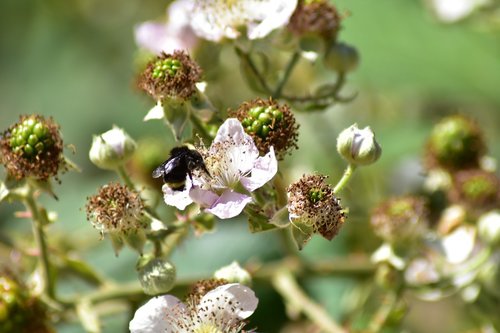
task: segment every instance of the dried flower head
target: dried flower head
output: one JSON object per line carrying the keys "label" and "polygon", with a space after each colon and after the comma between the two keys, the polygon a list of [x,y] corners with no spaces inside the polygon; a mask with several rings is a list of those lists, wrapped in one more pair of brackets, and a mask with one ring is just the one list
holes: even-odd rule
{"label": "dried flower head", "polygon": [[166,295],[153,298],[137,310],[129,326],[131,333],[154,333],[158,332],[173,333],[183,332],[188,333],[235,333],[242,332],[248,317],[252,315],[259,303],[252,289],[236,283],[216,286],[195,298],[190,298],[186,304],[182,302],[174,296]]}
{"label": "dried flower head", "polygon": [[461,115],[453,115],[443,119],[435,125],[426,146],[425,161],[428,168],[443,168],[451,171],[479,167],[480,161],[486,150],[486,144],[485,144],[482,131],[478,125],[471,119]]}
{"label": "dried flower head", "polygon": [[221,286],[230,283],[224,279],[218,279],[214,278],[212,279],[207,279],[198,281],[192,286],[190,291],[186,298],[186,303],[191,305],[196,306],[205,295],[209,292]]}
{"label": "dried flower head", "polygon": [[493,173],[478,169],[473,169],[469,170],[460,171],[454,174],[452,188],[449,194],[450,201],[463,204],[475,211],[482,211],[500,206],[500,181],[497,176]]}
{"label": "dried flower head", "polygon": [[288,28],[291,32],[298,36],[302,36],[308,34],[318,35],[326,39],[331,40],[335,39],[340,28],[341,18],[335,7],[330,4],[328,0],[302,0],[299,3],[289,21]]}
{"label": "dried flower head", "polygon": [[125,186],[118,183],[110,183],[101,187],[96,195],[88,197],[86,206],[87,218],[98,231],[102,234],[111,232],[126,233],[143,227],[141,220],[143,215],[144,205],[139,193],[132,190]]}
{"label": "dried flower head", "polygon": [[5,332],[28,333],[34,332],[41,333],[50,333],[55,331],[48,325],[48,313],[46,308],[40,299],[30,294],[28,289],[14,274],[9,271],[2,270],[0,273],[0,332]]}
{"label": "dried flower head", "polygon": [[19,180],[23,178],[30,177],[40,180],[47,180],[49,177],[56,176],[60,169],[65,169],[66,165],[62,154],[63,148],[63,143],[59,131],[59,126],[53,122],[51,118],[47,119],[39,115],[33,115],[29,116],[21,116],[19,122],[13,125],[3,133],[0,138],[1,160],[5,166],[9,174]]}
{"label": "dried flower head", "polygon": [[319,175],[303,175],[300,180],[290,185],[287,190],[288,200],[288,208],[290,221],[295,227],[307,233],[309,229],[313,233],[318,233],[328,240],[332,240],[339,232],[345,221],[345,214],[338,198],[334,195],[332,187],[325,182],[328,176]]}
{"label": "dried flower head", "polygon": [[187,100],[196,92],[196,88],[195,84],[200,81],[202,71],[200,67],[190,58],[188,54],[182,51],[176,51],[172,54],[167,54],[163,52],[153,60],[147,64],[146,68],[139,77],[138,87],[153,97],[157,102],[167,98],[174,98],[183,100]]}
{"label": "dried flower head", "polygon": [[392,198],[383,202],[375,208],[371,216],[371,224],[375,233],[384,240],[391,243],[401,243],[416,239],[421,235],[427,224],[428,211],[424,199],[413,196],[403,196]]}
{"label": "dried flower head", "polygon": [[246,132],[251,136],[255,143],[261,154],[265,154],[269,152],[270,146],[274,147],[278,159],[283,159],[284,155],[290,152],[293,148],[297,149],[298,130],[299,126],[296,122],[293,114],[289,107],[285,104],[281,105],[272,99],[264,100],[259,98],[249,102],[243,102],[236,111],[230,111],[230,115],[236,118],[240,121]]}

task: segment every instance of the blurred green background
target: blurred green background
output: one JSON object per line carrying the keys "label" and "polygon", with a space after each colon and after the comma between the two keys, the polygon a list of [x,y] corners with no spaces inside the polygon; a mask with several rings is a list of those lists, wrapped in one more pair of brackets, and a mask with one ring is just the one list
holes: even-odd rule
{"label": "blurred green background", "polygon": [[[361,56],[361,65],[348,79],[347,92],[358,92],[358,98],[351,104],[333,107],[325,112],[299,115],[300,133],[299,149],[285,163],[290,171],[286,179],[291,182],[304,172],[319,171],[330,175],[332,184],[340,177],[344,164],[335,153],[335,139],[340,130],[355,122],[362,126],[371,125],[383,147],[383,156],[378,163],[357,173],[342,198],[351,213],[346,227],[332,243],[316,237],[301,254],[310,258],[325,258],[363,251],[371,251],[378,245],[367,225],[367,215],[372,207],[387,195],[407,193],[416,188],[423,179],[419,165],[423,145],[433,123],[444,115],[458,111],[473,117],[484,127],[492,156],[500,159],[500,147],[492,143],[499,141],[500,111],[500,32],[473,21],[452,25],[443,25],[434,20],[421,1],[413,0],[343,0],[335,2],[345,17],[339,39],[356,46]],[[171,145],[171,135],[160,122],[142,122],[145,113],[153,104],[133,87],[137,51],[133,37],[133,26],[139,22],[162,17],[167,2],[155,0],[1,0],[0,5],[0,126],[4,130],[22,114],[38,113],[52,116],[61,125],[64,141],[76,145],[76,154],[70,156],[82,169],[81,173],[67,173],[55,189],[61,200],[43,199],[48,208],[58,212],[60,221],[51,227],[51,241],[65,241],[82,247],[81,255],[100,271],[122,281],[135,280],[135,253],[125,250],[116,259],[108,241],[99,241],[99,234],[86,222],[84,208],[86,197],[96,192],[98,187],[117,177],[93,166],[87,158],[92,135],[106,131],[114,124],[123,127],[134,139],[153,134],[161,137]],[[172,257],[181,277],[204,276],[235,259],[243,260],[278,258],[281,251],[272,234],[250,235],[243,221],[222,221],[218,232],[185,242]],[[467,327],[467,318],[457,302],[424,303],[410,298],[411,307],[404,324],[412,332],[456,332],[459,327]],[[242,100],[257,97],[246,88],[241,77],[232,74],[237,66],[234,53],[229,50],[222,53],[222,62],[214,70],[222,72],[222,83],[210,91],[221,109],[238,105]],[[348,305],[353,280],[321,278],[305,281],[306,288],[339,319]],[[279,297],[266,286],[257,286],[264,297],[254,320],[260,332],[277,332],[285,314]],[[13,218],[13,212],[22,207],[0,204],[0,232],[20,236],[29,235],[30,227],[27,221]],[[126,314],[105,322],[105,332],[125,331]],[[300,90],[301,74],[312,66],[303,62],[293,76],[291,86]],[[62,292],[72,293],[84,290],[84,286],[74,283],[66,283]],[[78,325],[60,325],[59,332],[84,332]],[[231,90],[223,100],[216,92]]]}

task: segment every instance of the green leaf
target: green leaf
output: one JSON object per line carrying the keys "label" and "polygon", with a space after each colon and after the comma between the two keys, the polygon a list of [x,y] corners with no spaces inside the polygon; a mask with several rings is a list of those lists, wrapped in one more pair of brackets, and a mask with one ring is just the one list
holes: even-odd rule
{"label": "green leaf", "polygon": [[285,206],[284,207],[277,211],[269,221],[269,222],[277,227],[282,228],[286,227],[290,224],[289,217],[288,208],[289,207]]}
{"label": "green leaf", "polygon": [[247,213],[249,217],[248,221],[249,227],[250,232],[254,233],[272,230],[277,228],[277,226],[270,223],[270,222],[269,218],[261,214],[254,212],[249,212],[247,209],[246,213]]}
{"label": "green leaf", "polygon": [[302,250],[307,243],[311,238],[313,233],[312,227],[307,226],[303,224],[298,227],[294,224],[291,224],[292,233],[292,237],[296,244],[299,250]]}

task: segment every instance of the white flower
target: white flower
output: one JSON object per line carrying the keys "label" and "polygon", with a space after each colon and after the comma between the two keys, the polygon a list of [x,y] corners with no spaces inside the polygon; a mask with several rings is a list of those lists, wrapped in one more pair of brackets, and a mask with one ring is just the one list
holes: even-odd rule
{"label": "white flower", "polygon": [[468,226],[462,226],[457,228],[452,232],[446,236],[442,238],[441,243],[443,250],[445,256],[448,262],[452,264],[458,264],[462,263],[466,260],[471,256],[473,251],[476,244],[476,232],[475,228]]}
{"label": "white flower", "polygon": [[470,15],[473,11],[482,6],[488,3],[491,0],[431,0],[431,5],[435,13],[439,20],[449,23],[458,21],[465,18]]}
{"label": "white flower", "polygon": [[272,31],[287,24],[297,5],[298,0],[196,0],[191,19],[191,26],[197,35],[205,39],[218,42],[225,38],[234,39],[240,37],[241,31],[246,28],[247,38],[252,39],[263,38]]}
{"label": "white flower", "polygon": [[426,258],[418,258],[411,261],[404,273],[405,279],[409,284],[414,285],[421,285],[434,283],[439,282],[440,276],[433,262]]}
{"label": "white flower", "polygon": [[164,199],[167,204],[183,209],[193,201],[199,204],[209,212],[222,219],[230,218],[239,215],[246,205],[253,200],[249,193],[261,187],[274,177],[277,171],[277,162],[273,148],[264,156],[259,156],[259,152],[251,137],[245,133],[241,124],[237,119],[231,118],[225,121],[218,130],[216,137],[208,150],[200,150],[209,175],[204,172],[193,174],[193,183],[187,175],[185,189],[181,191],[172,190],[167,184],[163,186]]}
{"label": "white flower", "polygon": [[194,4],[194,0],[179,0],[174,2],[169,6],[167,15],[168,19],[168,23],[162,22],[148,21],[140,24],[135,27],[134,32],[136,42],[139,46],[148,50],[156,54],[160,54],[161,52],[172,53],[176,50],[188,50],[194,47],[197,42],[197,38],[190,26],[190,20],[189,15],[193,8]]}
{"label": "white flower", "polygon": [[112,129],[98,136],[94,136],[91,148],[89,152],[89,158],[98,168],[113,170],[127,161],[135,151],[136,145],[135,141],[122,129],[115,126]]}
{"label": "white flower", "polygon": [[137,310],[129,326],[131,333],[186,333],[190,332],[233,333],[241,332],[245,324],[244,320],[253,314],[259,302],[251,288],[236,283],[224,285],[212,290],[202,297],[198,304],[191,306],[185,304],[175,297],[170,295],[161,296],[153,298]]}

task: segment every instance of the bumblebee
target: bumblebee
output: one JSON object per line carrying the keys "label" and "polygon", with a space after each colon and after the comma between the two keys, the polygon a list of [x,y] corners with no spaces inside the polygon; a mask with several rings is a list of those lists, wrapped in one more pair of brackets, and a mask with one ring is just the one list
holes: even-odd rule
{"label": "bumblebee", "polygon": [[176,147],[171,150],[169,158],[155,169],[152,173],[152,177],[155,178],[163,177],[164,182],[174,191],[181,191],[185,189],[185,183],[186,177],[188,174],[192,181],[192,170],[201,169],[209,175],[208,171],[203,160],[203,158],[199,152],[186,146],[182,146],[180,147]]}

